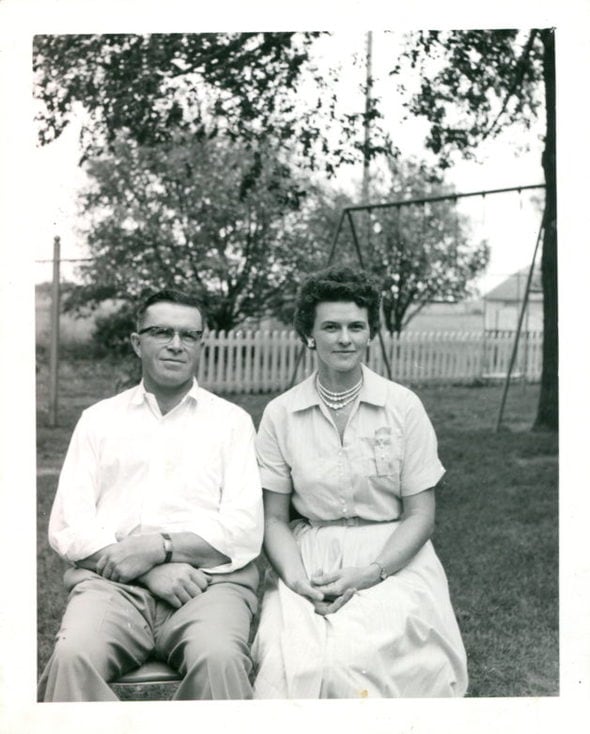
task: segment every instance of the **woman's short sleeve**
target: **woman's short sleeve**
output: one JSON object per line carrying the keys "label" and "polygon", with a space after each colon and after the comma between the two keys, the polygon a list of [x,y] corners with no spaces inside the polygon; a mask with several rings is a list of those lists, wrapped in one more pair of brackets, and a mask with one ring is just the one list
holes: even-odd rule
{"label": "woman's short sleeve", "polygon": [[270,403],[265,410],[259,427],[256,442],[257,459],[261,477],[261,482],[263,489],[285,494],[290,494],[293,490],[291,474],[291,469],[284,455],[284,449],[281,449],[281,443],[280,439],[281,427],[277,413]]}
{"label": "woman's short sleeve", "polygon": [[444,474],[445,470],[439,459],[437,449],[437,439],[434,429],[421,401],[413,392],[406,411],[404,429],[404,446],[401,475],[401,496],[415,494],[435,486]]}

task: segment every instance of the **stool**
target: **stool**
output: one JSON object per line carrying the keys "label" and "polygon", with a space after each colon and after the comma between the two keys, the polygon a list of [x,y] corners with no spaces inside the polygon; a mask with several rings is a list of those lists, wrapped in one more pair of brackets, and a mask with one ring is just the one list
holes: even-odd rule
{"label": "stool", "polygon": [[155,660],[148,660],[138,668],[125,674],[111,684],[120,685],[166,684],[164,683],[178,682],[182,679],[179,673],[163,662]]}

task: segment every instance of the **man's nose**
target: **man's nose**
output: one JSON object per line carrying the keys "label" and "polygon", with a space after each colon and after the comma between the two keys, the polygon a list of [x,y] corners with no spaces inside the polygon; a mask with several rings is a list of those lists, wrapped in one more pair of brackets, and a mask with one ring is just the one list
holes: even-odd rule
{"label": "man's nose", "polygon": [[171,340],[168,342],[167,346],[168,348],[176,351],[181,350],[183,346],[179,333],[176,330],[173,335]]}

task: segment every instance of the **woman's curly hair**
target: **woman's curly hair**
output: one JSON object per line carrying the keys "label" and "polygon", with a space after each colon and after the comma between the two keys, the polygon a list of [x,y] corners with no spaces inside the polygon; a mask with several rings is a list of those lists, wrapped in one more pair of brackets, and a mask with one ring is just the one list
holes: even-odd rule
{"label": "woman's curly hair", "polygon": [[297,298],[294,319],[294,327],[304,343],[311,333],[314,322],[317,303],[341,301],[353,302],[359,307],[367,308],[371,338],[379,331],[379,317],[381,297],[380,290],[366,272],[345,266],[332,266],[307,277],[303,282],[299,290]]}

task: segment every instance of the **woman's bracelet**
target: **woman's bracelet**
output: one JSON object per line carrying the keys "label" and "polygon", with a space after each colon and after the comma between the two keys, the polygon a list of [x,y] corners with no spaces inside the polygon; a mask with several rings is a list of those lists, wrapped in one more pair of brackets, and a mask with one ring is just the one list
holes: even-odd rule
{"label": "woman's bracelet", "polygon": [[376,565],[378,569],[379,575],[379,581],[383,581],[388,578],[389,575],[384,567],[380,562],[376,561],[375,561],[368,565]]}

